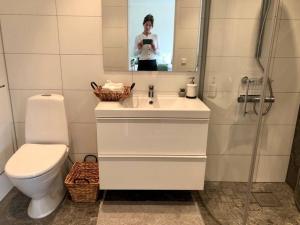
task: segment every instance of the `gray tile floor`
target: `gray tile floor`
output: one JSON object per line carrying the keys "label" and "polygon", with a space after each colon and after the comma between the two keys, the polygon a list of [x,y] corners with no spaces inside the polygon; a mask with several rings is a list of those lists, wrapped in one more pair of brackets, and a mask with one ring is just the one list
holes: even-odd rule
{"label": "gray tile floor", "polygon": [[36,220],[31,219],[27,214],[27,209],[30,199],[14,188],[0,203],[0,225],[96,225],[99,208],[99,201],[95,203],[85,203],[75,204],[70,200],[68,196],[67,196],[55,212],[45,218]]}
{"label": "gray tile floor", "polygon": [[[248,225],[300,225],[300,214],[295,205],[293,194],[293,190],[285,183],[254,183],[250,200],[249,220]],[[217,218],[218,222],[223,225],[237,225],[242,223],[242,217],[243,213],[247,187],[247,183],[217,182],[207,182],[205,186],[205,190],[200,192],[201,199],[204,205],[214,218]],[[268,205],[270,206],[263,207],[260,205]]]}
{"label": "gray tile floor", "polygon": [[[0,204],[0,225],[221,225],[237,225],[241,224],[247,187],[245,183],[213,182],[206,182],[204,191],[197,192],[181,191],[109,191],[106,193],[105,200],[100,202],[84,204],[72,203],[67,196],[63,202],[57,210],[49,216],[40,220],[33,220],[28,217],[26,212],[29,201],[28,198],[15,189],[10,192]],[[300,214],[296,208],[293,197],[293,192],[287,184],[281,183],[258,183],[253,186],[249,215],[249,225],[300,225]]]}

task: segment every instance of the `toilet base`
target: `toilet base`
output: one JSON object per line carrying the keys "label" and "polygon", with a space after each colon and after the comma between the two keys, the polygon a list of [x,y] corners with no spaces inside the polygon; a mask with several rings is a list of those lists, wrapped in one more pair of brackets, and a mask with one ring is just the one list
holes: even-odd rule
{"label": "toilet base", "polygon": [[27,212],[30,217],[34,219],[39,219],[47,216],[52,213],[63,200],[66,193],[66,190],[64,189],[54,195],[52,194],[47,195],[40,199],[32,199],[29,205]]}
{"label": "toilet base", "polygon": [[50,192],[40,198],[34,199],[36,198],[32,198],[28,208],[27,212],[30,217],[34,219],[39,219],[47,216],[53,212],[63,200],[65,196],[66,192],[66,190],[63,183],[62,175],[61,173],[56,176],[56,177],[54,181],[51,186]]}

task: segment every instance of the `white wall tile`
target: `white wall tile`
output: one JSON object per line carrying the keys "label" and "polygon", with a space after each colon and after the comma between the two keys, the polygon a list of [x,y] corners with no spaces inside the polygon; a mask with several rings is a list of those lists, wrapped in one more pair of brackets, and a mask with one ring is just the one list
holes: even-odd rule
{"label": "white wall tile", "polygon": [[58,43],[58,39],[57,22],[56,17],[52,16],[23,16],[17,15],[11,16],[1,16],[3,33],[4,41],[5,53],[49,53],[55,54],[59,52]]}
{"label": "white wall tile", "polygon": [[62,94],[61,91],[62,90],[11,90],[10,93],[11,93],[12,103],[14,118],[15,122],[25,122],[25,115],[27,99],[32,96],[34,95],[43,94],[52,94],[50,93],[57,94]]}
{"label": "white wall tile", "polygon": [[103,51],[105,56],[103,61],[104,67],[104,68],[109,69],[107,68],[123,71],[127,71],[128,69],[128,59],[127,48],[104,48]]}
{"label": "white wall tile", "polygon": [[95,118],[94,109],[99,101],[97,97],[94,95],[92,91],[77,91],[65,90],[64,93],[65,98],[65,102],[67,109],[66,108],[67,112],[68,121],[74,123],[72,122],[81,123],[95,123]]}
{"label": "white wall tile", "polygon": [[300,38],[299,40],[300,34],[300,20],[280,20],[280,25],[278,37],[276,51],[276,57],[300,57]]}
{"label": "white wall tile", "polygon": [[[192,7],[192,8],[196,7],[200,8],[201,7],[201,0],[177,0],[176,4],[178,4],[179,8],[188,7]],[[198,9],[200,10],[202,9]]]}
{"label": "white wall tile", "polygon": [[282,6],[281,4],[282,11],[281,16],[282,19],[300,19],[300,4],[299,0],[282,0],[281,2]]}
{"label": "white wall tile", "polygon": [[92,153],[97,154],[97,143],[96,124],[89,124],[73,123],[70,125],[71,139],[71,153],[73,154]]}
{"label": "white wall tile", "polygon": [[99,82],[100,78],[103,73],[102,56],[100,55],[61,55],[63,85],[64,89],[74,89],[87,90],[91,90],[90,83],[92,81]]}
{"label": "white wall tile", "polygon": [[103,27],[105,28],[120,27],[124,28],[127,27],[127,7],[121,6],[123,7],[114,7],[106,6],[104,7],[103,8]]}
{"label": "white wall tile", "polygon": [[208,90],[208,86],[212,81],[214,77],[218,91],[237,91],[244,88],[241,83],[242,77],[247,76],[252,78],[261,76],[261,71],[256,61],[253,57],[211,57],[207,57],[206,65],[205,88],[206,92]]}
{"label": "white wall tile", "polygon": [[97,17],[80,17],[58,16],[59,26],[59,33],[60,37],[59,37],[61,49],[61,54],[102,54],[102,46],[101,23],[101,18]]}
{"label": "white wall tile", "polygon": [[122,48],[120,47],[127,48],[128,43],[127,42],[127,29],[123,28],[103,28],[103,48],[107,47]]}
{"label": "white wall tile", "polygon": [[254,125],[211,125],[209,126],[208,139],[207,154],[209,155],[213,154],[214,155],[220,154],[221,155],[251,155],[253,150],[254,143],[256,134],[256,126]]}
{"label": "white wall tile", "polygon": [[25,0],[27,1],[21,0],[0,0],[0,14],[24,14],[45,15],[55,15],[56,13],[55,4],[55,0]]}
{"label": "white wall tile", "polygon": [[24,143],[25,145],[25,123],[15,123],[16,134],[17,138],[17,147],[20,148]]}
{"label": "white wall tile", "polygon": [[290,155],[292,145],[294,136],[295,126],[285,125],[264,125],[261,134],[260,139],[260,143],[259,147],[261,156],[262,155],[277,155],[275,156],[283,155],[287,156]]}
{"label": "white wall tile", "polygon": [[275,97],[275,102],[272,107],[270,113],[268,113],[265,117],[265,123],[268,124],[278,124],[295,125],[296,123],[300,101],[300,93],[274,93]]}
{"label": "white wall tile", "polygon": [[250,166],[251,157],[250,156],[218,155],[208,155],[207,161],[206,174],[206,180],[209,181],[219,181],[242,182],[246,182],[248,179],[248,177]]}
{"label": "white wall tile", "polygon": [[101,16],[101,0],[56,0],[57,7],[57,11],[58,15],[69,15],[88,16]]}
{"label": "white wall tile", "polygon": [[261,0],[225,0],[227,1],[221,0],[212,0],[211,7],[211,13],[210,17],[213,18],[259,18],[260,14],[261,2]]}
{"label": "white wall tile", "polygon": [[[176,49],[179,48],[188,49],[190,48],[194,50],[197,50],[199,45],[198,40],[199,35],[197,29],[185,29],[179,28],[176,30],[176,34],[175,43]],[[176,54],[176,51],[175,52]]]}
{"label": "white wall tile", "polygon": [[127,6],[127,2],[129,1],[126,0],[102,0],[102,5],[105,6]]}
{"label": "white wall tile", "polygon": [[244,56],[253,57],[255,54],[257,34],[258,21],[254,19],[245,19],[241,20],[235,19],[211,19],[209,26],[208,45],[208,49],[207,56]]}
{"label": "white wall tile", "polygon": [[259,160],[258,170],[257,173],[256,182],[284,182],[286,177],[287,170],[290,156],[261,156]]}
{"label": "white wall tile", "polygon": [[272,83],[273,91],[278,92],[300,92],[300,59],[298,58],[275,58],[274,61],[272,72],[272,78],[273,82]]}
{"label": "white wall tile", "polygon": [[181,8],[177,9],[176,22],[176,26],[180,28],[190,28],[197,29],[199,28],[200,20],[200,8],[195,8],[189,7],[191,8]]}
{"label": "white wall tile", "polygon": [[47,55],[25,54],[7,54],[6,57],[8,73],[9,75],[10,89],[61,89],[62,87],[60,65],[60,60],[59,55]]}

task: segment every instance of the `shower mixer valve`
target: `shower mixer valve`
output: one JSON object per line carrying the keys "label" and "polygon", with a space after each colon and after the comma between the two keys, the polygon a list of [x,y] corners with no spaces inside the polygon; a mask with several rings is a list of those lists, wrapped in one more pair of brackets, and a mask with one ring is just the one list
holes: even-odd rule
{"label": "shower mixer valve", "polygon": [[[258,115],[258,112],[256,108],[258,103],[260,102],[261,96],[260,94],[250,94],[250,91],[256,90],[252,88],[258,86],[262,87],[263,83],[263,77],[257,78],[250,78],[246,76],[245,76],[241,79],[241,83],[246,86],[245,94],[240,95],[237,99],[238,103],[243,103],[243,114],[244,116],[248,113],[247,108],[248,103],[252,103],[253,105],[253,109],[254,113]],[[271,108],[273,103],[275,102],[275,98],[273,92],[270,78],[268,78],[268,82],[269,96],[264,97],[264,102],[267,103],[267,107],[262,114],[265,115],[269,112]]]}

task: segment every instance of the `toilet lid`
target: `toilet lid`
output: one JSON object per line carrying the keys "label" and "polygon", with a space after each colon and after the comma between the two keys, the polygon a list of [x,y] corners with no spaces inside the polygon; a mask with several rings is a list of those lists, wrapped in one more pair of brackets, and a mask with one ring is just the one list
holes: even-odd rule
{"label": "toilet lid", "polygon": [[67,152],[67,145],[52,144],[54,145],[38,144],[24,144],[21,148],[17,150],[11,158],[7,161],[5,168],[5,173],[9,176],[15,178],[31,178],[39,176],[47,172],[53,168],[57,165]]}

